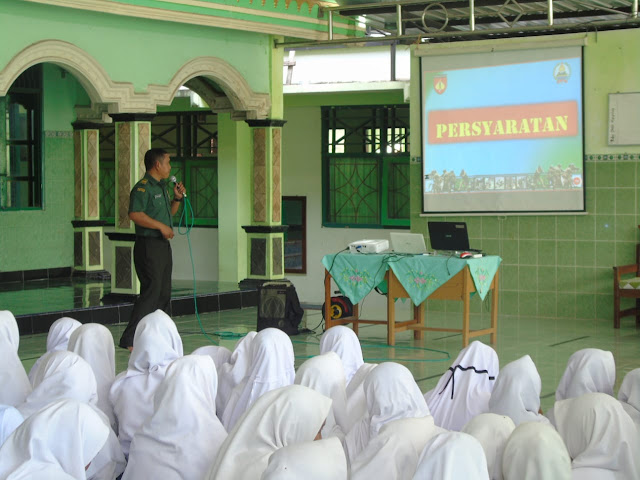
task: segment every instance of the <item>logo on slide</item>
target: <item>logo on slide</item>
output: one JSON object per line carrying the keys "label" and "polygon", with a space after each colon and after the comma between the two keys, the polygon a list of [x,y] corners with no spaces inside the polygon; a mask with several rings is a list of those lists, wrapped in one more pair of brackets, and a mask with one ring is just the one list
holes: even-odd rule
{"label": "logo on slide", "polygon": [[582,187],[582,176],[579,174],[573,174],[572,177],[572,183],[573,187],[578,187],[576,188]]}
{"label": "logo on slide", "polygon": [[436,76],[433,80],[434,88],[436,92],[436,93],[440,94],[444,93],[447,87],[447,78],[446,74],[441,76]]}
{"label": "logo on slide", "polygon": [[565,62],[561,62],[554,67],[553,74],[554,78],[557,83],[567,83],[571,75],[571,70],[569,65]]}

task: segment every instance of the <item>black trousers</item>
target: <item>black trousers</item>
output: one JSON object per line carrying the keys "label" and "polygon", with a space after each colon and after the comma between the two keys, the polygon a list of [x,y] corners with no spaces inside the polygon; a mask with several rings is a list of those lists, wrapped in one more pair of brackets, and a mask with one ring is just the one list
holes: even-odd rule
{"label": "black trousers", "polygon": [[135,303],[130,320],[118,344],[123,348],[132,347],[136,328],[142,318],[155,310],[160,309],[170,315],[172,260],[172,254],[170,242],[162,238],[137,237],[134,246],[134,262],[137,274],[141,284],[140,294]]}

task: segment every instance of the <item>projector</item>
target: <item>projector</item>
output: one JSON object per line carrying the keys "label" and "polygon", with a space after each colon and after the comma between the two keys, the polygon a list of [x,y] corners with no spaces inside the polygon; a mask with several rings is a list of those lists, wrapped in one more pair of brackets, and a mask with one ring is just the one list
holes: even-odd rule
{"label": "projector", "polygon": [[350,243],[349,246],[350,253],[354,254],[361,253],[379,253],[385,251],[389,249],[389,241],[385,239],[371,239],[367,240],[361,240]]}

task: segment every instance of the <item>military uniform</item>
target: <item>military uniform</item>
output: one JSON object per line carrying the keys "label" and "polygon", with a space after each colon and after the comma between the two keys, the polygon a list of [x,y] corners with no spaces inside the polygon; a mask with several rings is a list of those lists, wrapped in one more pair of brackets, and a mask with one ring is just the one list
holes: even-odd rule
{"label": "military uniform", "polygon": [[[143,317],[157,309],[161,309],[170,315],[172,260],[172,253],[169,240],[165,239],[159,230],[142,227],[135,224],[136,239],[134,249],[134,262],[137,274],[141,284],[140,294],[134,306],[130,320],[119,342],[122,348],[132,347],[136,326]],[[171,202],[166,182],[156,180],[148,172],[133,188],[130,195],[129,213],[134,212],[143,212],[153,219],[172,227]]]}

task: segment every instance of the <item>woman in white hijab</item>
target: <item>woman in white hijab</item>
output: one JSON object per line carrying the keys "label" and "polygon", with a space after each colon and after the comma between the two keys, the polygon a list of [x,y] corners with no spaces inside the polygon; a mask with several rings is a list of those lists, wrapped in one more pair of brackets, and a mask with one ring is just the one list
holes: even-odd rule
{"label": "woman in white hijab", "polygon": [[221,368],[224,364],[229,362],[232,352],[228,349],[226,347],[214,345],[209,345],[207,346],[200,347],[193,351],[191,355],[196,355],[207,356],[211,357],[214,363],[217,372],[219,372]]}
{"label": "woman in white hijab", "polygon": [[350,464],[366,448],[370,441],[376,437],[383,426],[392,421],[407,418],[419,418],[429,416],[430,412],[425,400],[410,371],[401,364],[390,362],[381,364],[368,375],[364,384],[364,388],[367,405],[367,411],[348,433],[345,438],[345,448]]}
{"label": "woman in white hijab", "polygon": [[[503,452],[508,439],[516,427],[512,419],[507,416],[490,413],[485,413],[477,416],[470,420],[463,428],[461,432],[471,435],[479,441],[483,448],[487,462],[487,466],[490,480],[503,480],[502,467]],[[500,372],[501,379],[503,372]]]}
{"label": "woman in white hijab", "polygon": [[[71,334],[82,325],[79,321],[69,317],[62,317],[54,322],[49,329],[46,344],[46,353],[57,351],[64,351],[68,349],[68,344]],[[33,379],[41,363],[42,357],[40,357],[33,365],[29,373],[29,379],[33,384]]]}
{"label": "woman in white hijab", "polygon": [[125,456],[129,455],[129,447],[131,440],[147,418],[153,413],[153,397],[158,387],[164,378],[166,370],[170,363],[183,355],[183,347],[181,339],[174,322],[166,313],[159,309],[144,317],[137,326],[134,338],[133,350],[129,359],[127,370],[117,376],[111,388],[109,398],[114,410],[119,427],[118,436]]}
{"label": "woman in white hijab", "polygon": [[618,394],[618,398],[627,414],[631,417],[640,433],[640,368],[633,370],[626,374],[620,387]]}
{"label": "woman in white hijab", "polygon": [[560,436],[551,425],[535,422],[525,422],[517,427],[506,442],[502,463],[502,472],[504,480],[541,480],[545,479],[560,480],[571,480],[572,476],[571,467],[571,460],[565,444]]}
{"label": "woman in white hijab", "polygon": [[447,372],[441,377],[435,388],[425,394],[427,403],[437,425],[448,430],[459,431],[472,418],[479,414],[489,412],[489,401],[499,370],[499,361],[496,352],[490,347],[478,341],[475,341],[462,350]]}
{"label": "woman in white hijab", "polygon": [[232,392],[222,417],[222,422],[226,430],[230,432],[244,412],[249,409],[254,402],[264,394],[274,389],[293,384],[295,376],[294,353],[291,341],[287,334],[278,329],[268,328],[257,333],[251,345],[251,364],[245,377],[240,384],[236,386]]}
{"label": "woman in white hijab", "polygon": [[614,398],[604,393],[588,393],[579,397],[556,402],[553,409],[555,425],[567,448],[572,461],[572,480],[627,480],[640,478],[640,441],[634,425],[620,403]]}
{"label": "woman in white hijab", "polygon": [[339,439],[335,438],[329,438],[316,441],[295,444],[284,447],[276,451],[270,456],[267,468],[262,475],[261,480],[348,480],[347,464],[345,454]]}
{"label": "woman in white hijab", "polygon": [[209,356],[190,355],[175,360],[168,368],[164,379],[155,394],[153,415],[146,420],[131,442],[129,461],[122,480],[136,480],[144,478],[154,478],[166,480],[201,480],[205,477],[227,435],[215,413],[215,402],[217,386],[217,375],[213,361]]}
{"label": "woman in white hijab", "polygon": [[14,406],[20,405],[31,391],[31,386],[25,370],[18,356],[19,340],[20,339],[18,326],[14,316],[10,311],[0,311],[0,386],[0,404]]}
{"label": "woman in white hijab", "polygon": [[540,408],[541,379],[534,363],[529,355],[525,356],[508,364],[501,369],[500,374],[495,383],[489,402],[489,411],[496,414],[509,416],[517,426],[524,422],[536,422],[549,423],[548,419],[539,413]]}
{"label": "woman in white hijab", "polygon": [[85,480],[85,470],[106,442],[109,434],[109,429],[100,418],[99,414],[88,405],[70,400],[61,400],[51,404],[26,420],[0,448],[0,480],[67,479]]}
{"label": "woman in white hijab", "polygon": [[607,394],[613,396],[613,390],[616,375],[614,358],[612,352],[592,348],[588,348],[577,351],[569,358],[567,366],[556,391],[556,401],[578,397],[586,393],[594,393],[598,392]]}
{"label": "woman in white hijab", "polygon": [[218,377],[219,381],[216,401],[217,413],[218,417],[221,418],[225,409],[232,391],[244,378],[247,374],[251,361],[251,344],[258,332],[250,331],[237,342],[228,362],[221,365],[218,371]]}
{"label": "woman in white hijab", "polygon": [[7,438],[23,423],[24,419],[18,410],[12,406],[0,405],[0,446],[4,443]]}
{"label": "woman in white hijab", "polygon": [[413,480],[429,480],[433,479],[444,480],[489,480],[486,460],[482,447],[478,441],[470,435],[458,432],[446,432],[435,436],[427,445],[423,451]]}
{"label": "woman in white hijab", "polygon": [[276,450],[293,444],[311,441],[318,436],[331,407],[331,400],[309,388],[298,385],[292,385],[264,393],[240,419],[223,444],[216,460],[205,478],[209,480],[231,479],[236,480],[259,480],[267,466],[269,458]]}
{"label": "woman in white hijab", "polygon": [[91,367],[97,383],[97,407],[109,418],[110,426],[117,431],[117,424],[111,403],[109,401],[109,391],[115,379],[115,350],[113,337],[111,333],[104,325],[90,323],[81,326],[73,332],[69,340],[68,350],[77,354],[85,360]]}
{"label": "woman in white hijab", "polygon": [[339,357],[332,351],[312,358],[304,362],[298,369],[296,373],[294,383],[312,388],[319,393],[332,399],[332,407],[322,430],[322,437],[327,438],[331,436],[337,436],[342,442],[345,434],[344,430],[347,424],[346,411],[345,381]]}

